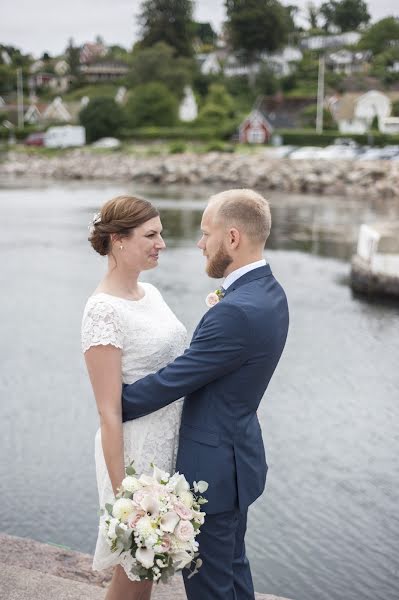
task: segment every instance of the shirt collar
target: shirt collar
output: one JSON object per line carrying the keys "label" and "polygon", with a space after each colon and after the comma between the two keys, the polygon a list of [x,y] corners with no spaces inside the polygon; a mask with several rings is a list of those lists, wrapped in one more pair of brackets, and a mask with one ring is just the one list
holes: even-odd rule
{"label": "shirt collar", "polygon": [[253,270],[254,269],[258,268],[267,264],[265,258],[260,260],[246,265],[235,270],[228,275],[225,280],[222,287],[226,290],[231,286],[234,282],[245,274]]}

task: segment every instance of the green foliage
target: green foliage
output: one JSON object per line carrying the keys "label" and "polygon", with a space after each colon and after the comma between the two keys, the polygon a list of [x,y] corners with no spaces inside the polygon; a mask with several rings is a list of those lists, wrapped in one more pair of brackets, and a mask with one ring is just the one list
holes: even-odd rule
{"label": "green foliage", "polygon": [[236,0],[225,0],[227,16],[227,28],[229,40],[235,51],[243,51],[249,61],[264,51],[273,51],[284,45],[290,32],[294,29],[293,22],[288,10],[277,0]]}
{"label": "green foliage", "polygon": [[318,20],[320,15],[319,8],[312,2],[308,2],[306,9],[307,15],[307,19],[309,23],[311,29],[317,29],[318,27]]}
{"label": "green foliage", "polygon": [[395,62],[399,62],[399,47],[397,46],[388,49],[375,56],[372,62],[371,74],[379,78],[383,82],[387,85],[399,80],[399,73],[394,72],[389,69],[394,65]]}
{"label": "green foliage", "polygon": [[[317,104],[306,107],[301,113],[301,119],[304,127],[311,127],[316,128]],[[336,130],[337,126],[329,110],[325,109],[323,111],[323,130]]]}
{"label": "green foliage", "polygon": [[141,39],[140,43],[142,47],[151,47],[159,42],[163,42],[174,48],[178,56],[192,56],[193,52],[192,42],[194,30],[192,18],[193,14],[193,4],[192,0],[143,0],[141,7],[141,11],[139,15],[138,20],[141,26]]}
{"label": "green foliage", "polygon": [[[351,134],[351,136],[339,134],[338,131],[326,131],[321,134],[316,133],[314,130],[307,129],[299,130],[279,130],[276,132],[282,136],[284,144],[300,146],[325,146],[334,143],[334,141],[343,138],[347,139],[349,137],[359,144],[364,145],[369,143],[368,135]],[[373,135],[373,143],[377,146],[383,146],[389,144],[399,144],[399,136],[387,135],[375,132]]]}
{"label": "green foliage", "polygon": [[169,147],[169,153],[172,154],[180,154],[186,152],[187,148],[187,146],[184,142],[178,141],[171,143]]}
{"label": "green foliage", "polygon": [[69,64],[70,74],[75,77],[79,80],[81,79],[80,68],[79,70],[80,64],[80,47],[75,46],[73,38],[70,38],[65,52],[66,60]]}
{"label": "green foliage", "polygon": [[227,144],[220,141],[215,140],[207,145],[204,150],[206,152],[219,152],[234,153],[235,149],[234,145],[230,144]]}
{"label": "green foliage", "polygon": [[174,49],[163,42],[159,42],[151,48],[139,49],[134,52],[131,65],[130,83],[134,86],[156,81],[165,85],[171,92],[180,97],[182,97],[184,87],[190,84],[192,79],[193,67],[192,60],[182,57],[176,57]]}
{"label": "green foliage", "polygon": [[172,94],[164,84],[157,82],[153,82],[137,86],[133,91],[127,102],[126,109],[128,126],[133,128],[149,126],[172,126],[177,122],[178,106],[177,98]]}
{"label": "green foliage", "polygon": [[392,116],[398,117],[399,115],[399,101],[396,101],[392,103],[392,110],[391,112]]}
{"label": "green foliage", "polygon": [[280,88],[280,84],[273,71],[269,68],[267,64],[263,63],[260,68],[258,74],[256,75],[255,86],[257,93],[261,95],[274,95]]}
{"label": "green foliage", "polygon": [[360,26],[368,23],[370,19],[370,15],[368,11],[367,5],[364,0],[329,0],[320,6],[320,14],[324,17],[326,30],[330,30],[332,28],[337,28],[342,32],[355,30]]}
{"label": "green foliage", "polygon": [[375,56],[376,55],[390,48],[394,44],[399,42],[399,21],[394,17],[387,17],[382,19],[371,26],[363,35],[359,43],[359,47],[371,50]]}
{"label": "green foliage", "polygon": [[193,22],[192,26],[193,30],[193,36],[199,39],[203,45],[207,45],[214,46],[217,36],[210,23],[208,22]]}
{"label": "green foliage", "polygon": [[125,116],[123,110],[113,99],[105,97],[100,97],[92,99],[87,106],[80,112],[79,117],[80,123],[86,128],[86,138],[89,143],[95,141],[100,138],[108,136],[117,136],[121,128],[125,123]]}
{"label": "green foliage", "polygon": [[134,129],[132,128],[125,128],[121,130],[120,137],[124,139],[145,140],[172,140],[189,141],[200,140],[204,141],[217,139],[219,140],[230,139],[233,134],[236,130],[236,123],[229,122],[222,127],[199,127],[187,126],[165,127],[147,127]]}
{"label": "green foliage", "polygon": [[3,59],[3,52],[7,53],[11,60],[11,66],[16,68],[17,67],[28,67],[32,60],[29,54],[25,55],[17,48],[13,46],[2,44],[0,44],[0,65],[5,63]]}
{"label": "green foliage", "polygon": [[209,91],[204,104],[199,114],[197,122],[201,125],[217,127],[225,125],[229,119],[233,118],[235,115],[234,101],[223,85],[217,84],[212,84],[209,89]]}
{"label": "green foliage", "polygon": [[0,64],[0,89],[2,94],[12,92],[10,91],[16,90],[17,78],[17,74],[16,70],[12,65]]}
{"label": "green foliage", "polygon": [[114,99],[118,89],[120,85],[111,83],[99,83],[93,84],[85,85],[76,89],[69,91],[62,96],[64,101],[72,102],[81,100],[85,95],[91,99],[98,97],[106,97]]}

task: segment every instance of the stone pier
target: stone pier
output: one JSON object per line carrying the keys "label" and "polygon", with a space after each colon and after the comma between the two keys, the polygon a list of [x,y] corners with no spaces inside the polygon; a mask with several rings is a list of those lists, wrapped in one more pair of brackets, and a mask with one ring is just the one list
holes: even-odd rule
{"label": "stone pier", "polygon": [[[106,592],[106,587],[111,577],[111,571],[98,573],[91,570],[91,556],[55,546],[41,543],[27,538],[20,538],[0,533],[0,600],[103,600]],[[186,600],[183,583],[181,577],[176,576],[170,584],[155,586],[152,596],[153,600]],[[272,595],[262,594],[256,594],[256,600],[286,600]]]}

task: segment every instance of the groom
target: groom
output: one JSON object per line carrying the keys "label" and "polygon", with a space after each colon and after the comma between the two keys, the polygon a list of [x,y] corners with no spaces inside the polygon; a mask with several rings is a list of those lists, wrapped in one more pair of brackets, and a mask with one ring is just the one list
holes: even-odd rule
{"label": "groom", "polygon": [[285,294],[263,258],[263,251],[270,232],[271,220],[269,205],[264,198],[252,190],[234,189],[212,196],[201,220],[202,236],[198,244],[207,260],[206,271],[211,278],[226,278],[219,293],[220,300],[205,313],[195,330],[190,346],[183,355],[159,371],[123,388],[123,420],[131,420],[157,410],[185,395],[176,470],[185,475],[189,482],[203,480],[209,483],[205,508],[207,515],[198,538],[203,565],[193,578],[184,577],[188,600],[254,600],[254,590],[244,542],[248,507],[264,490],[267,468],[261,431],[256,411],[283,351],[288,331],[288,309]]}

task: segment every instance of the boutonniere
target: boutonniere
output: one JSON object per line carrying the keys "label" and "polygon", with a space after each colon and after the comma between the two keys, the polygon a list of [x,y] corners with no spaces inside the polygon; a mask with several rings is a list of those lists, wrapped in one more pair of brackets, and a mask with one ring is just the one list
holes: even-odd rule
{"label": "boutonniere", "polygon": [[225,292],[223,289],[219,288],[213,292],[209,293],[206,298],[205,301],[206,304],[209,308],[214,306],[224,298]]}

